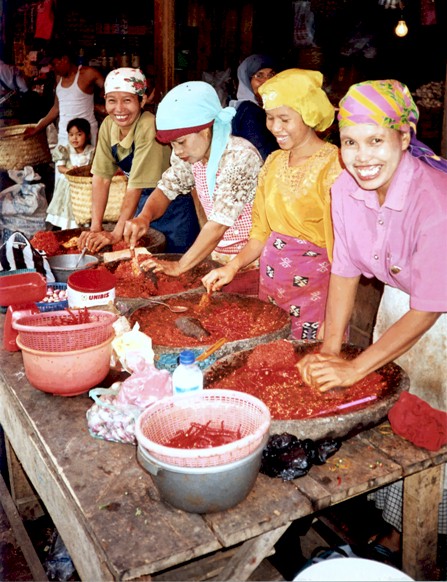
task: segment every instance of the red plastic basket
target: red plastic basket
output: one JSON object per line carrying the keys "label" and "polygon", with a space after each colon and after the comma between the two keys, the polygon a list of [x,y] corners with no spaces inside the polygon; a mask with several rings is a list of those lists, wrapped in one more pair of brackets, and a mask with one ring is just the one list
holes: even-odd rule
{"label": "red plastic basket", "polygon": [[[89,310],[90,323],[71,324],[72,318],[68,311],[61,311],[47,312],[25,316],[13,322],[13,326],[19,333],[21,343],[27,347],[38,351],[55,352],[66,352],[84,349],[98,345],[109,339],[114,334],[113,323],[117,320],[117,315],[106,311]],[[76,315],[82,310],[74,309],[70,311]]]}
{"label": "red plastic basket", "polygon": [[[140,446],[157,459],[168,464],[183,467],[209,467],[227,464],[245,458],[258,448],[262,442],[267,442],[271,420],[269,409],[262,401],[251,395],[239,391],[222,389],[206,389],[190,396],[164,398],[144,410],[137,420],[135,428],[136,437]],[[222,421],[228,431],[241,431],[242,437],[230,443],[215,447],[195,449],[175,448],[163,445],[176,435],[177,431],[189,428],[193,422],[204,424],[210,422],[211,427],[220,428]]]}

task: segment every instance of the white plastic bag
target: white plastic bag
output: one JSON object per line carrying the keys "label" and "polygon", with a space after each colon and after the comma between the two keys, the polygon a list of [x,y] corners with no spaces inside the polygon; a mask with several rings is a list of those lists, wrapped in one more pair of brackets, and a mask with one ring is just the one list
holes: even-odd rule
{"label": "white plastic bag", "polygon": [[45,230],[46,211],[48,206],[45,193],[45,185],[42,183],[34,183],[42,178],[35,172],[31,166],[27,166],[22,170],[9,170],[8,175],[16,184],[0,192],[0,229],[12,231],[22,231],[26,236],[31,237],[39,230]]}
{"label": "white plastic bag", "polygon": [[150,364],[145,364],[123,382],[114,383],[109,389],[103,388],[97,388],[90,390],[89,395],[95,402],[86,414],[90,434],[94,437],[115,442],[130,444],[136,444],[135,429],[135,421],[143,410],[163,397],[172,396],[172,384],[171,375],[165,370],[159,370]]}

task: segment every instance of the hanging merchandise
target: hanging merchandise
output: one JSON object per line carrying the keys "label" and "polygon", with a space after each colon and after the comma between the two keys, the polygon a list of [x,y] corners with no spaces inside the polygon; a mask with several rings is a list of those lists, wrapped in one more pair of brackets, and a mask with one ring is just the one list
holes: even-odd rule
{"label": "hanging merchandise", "polygon": [[307,47],[316,46],[314,40],[315,31],[314,14],[311,8],[311,4],[309,0],[300,0],[294,2],[294,47]]}
{"label": "hanging merchandise", "polygon": [[55,0],[44,0],[38,4],[37,13],[35,36],[37,38],[46,40],[50,40],[52,37],[54,25],[54,4]]}
{"label": "hanging merchandise", "polygon": [[436,3],[432,0],[421,0],[420,8],[421,20],[421,25],[426,26],[437,25],[436,10]]}

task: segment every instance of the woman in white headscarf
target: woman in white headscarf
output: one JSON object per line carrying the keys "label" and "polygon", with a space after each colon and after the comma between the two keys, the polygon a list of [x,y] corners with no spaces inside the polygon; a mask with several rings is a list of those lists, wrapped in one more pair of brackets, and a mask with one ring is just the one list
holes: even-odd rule
{"label": "woman in white headscarf", "polygon": [[272,133],[266,127],[266,114],[262,105],[262,99],[259,93],[259,89],[267,80],[272,78],[278,71],[277,65],[272,57],[262,54],[253,54],[242,61],[238,68],[238,80],[237,99],[230,101],[230,105],[236,109],[236,114],[232,121],[232,134],[247,139],[257,148],[264,160],[268,155],[279,147]]}
{"label": "woman in white headscarf", "polygon": [[[139,68],[119,68],[110,72],[105,81],[105,105],[108,115],[101,124],[92,170],[93,177],[92,216],[90,231],[83,232],[79,238],[78,245],[80,249],[87,247],[90,252],[96,252],[106,245],[117,243],[122,239],[125,222],[139,212],[154,189],[163,172],[169,165],[170,148],[157,142],[155,138],[155,121],[153,113],[142,110],[147,100],[146,89],[146,78]],[[170,208],[170,212],[153,226],[166,235],[168,252],[184,252],[192,243],[199,230],[198,222],[192,198],[189,193]],[[128,177],[126,191],[118,220],[112,232],[104,231],[102,224],[112,178],[119,169]]]}

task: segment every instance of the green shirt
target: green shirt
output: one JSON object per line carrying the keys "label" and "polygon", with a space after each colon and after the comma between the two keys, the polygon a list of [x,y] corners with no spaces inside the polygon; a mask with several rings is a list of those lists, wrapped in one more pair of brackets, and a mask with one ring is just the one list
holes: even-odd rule
{"label": "green shirt", "polygon": [[155,188],[163,172],[169,165],[170,145],[161,145],[155,138],[155,117],[151,112],[145,111],[134,123],[126,137],[120,141],[119,136],[119,128],[110,116],[106,117],[100,127],[94,160],[92,167],[92,174],[108,179],[112,179],[119,167],[114,159],[111,147],[117,144],[117,153],[120,160],[128,156],[132,151],[132,145],[135,144],[134,155],[131,169],[128,179],[128,188]]}

